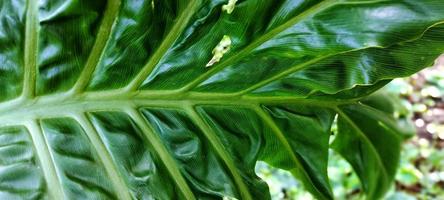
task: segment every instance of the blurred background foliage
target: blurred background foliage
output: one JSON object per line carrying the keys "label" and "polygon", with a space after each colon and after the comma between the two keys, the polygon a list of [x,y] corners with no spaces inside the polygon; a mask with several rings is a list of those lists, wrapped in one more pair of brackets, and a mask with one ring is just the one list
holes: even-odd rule
{"label": "blurred background foliage", "polygon": [[[405,142],[401,156],[400,164],[396,177],[395,183],[384,199],[391,200],[444,200],[444,55],[436,60],[435,66],[426,69],[410,77],[394,80],[381,91],[395,98],[399,98],[400,102],[396,107],[395,117],[411,119],[417,130],[417,134]],[[314,198],[303,189],[302,185],[287,172],[273,168],[264,163],[258,163],[256,170],[259,176],[269,184],[271,194],[273,199],[294,200],[309,200]],[[359,180],[349,164],[336,153],[331,150],[328,170],[333,190],[337,199],[363,199],[359,184]],[[332,129],[333,135],[336,130],[334,125]]]}

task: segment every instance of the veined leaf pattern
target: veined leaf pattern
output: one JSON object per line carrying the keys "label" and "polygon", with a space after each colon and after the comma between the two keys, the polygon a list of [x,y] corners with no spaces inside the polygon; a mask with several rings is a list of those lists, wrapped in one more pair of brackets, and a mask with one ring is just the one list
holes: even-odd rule
{"label": "veined leaf pattern", "polygon": [[[2,0],[0,4],[0,117],[0,199],[221,199],[226,196],[241,199],[270,199],[267,185],[254,172],[255,163],[260,160],[293,173],[317,199],[334,199],[327,173],[330,128],[337,114],[339,132],[331,147],[338,152],[353,166],[369,199],[380,199],[390,186],[396,170],[403,135],[411,130],[398,124],[391,113],[364,98],[397,77],[410,75],[429,65],[444,49],[444,3],[440,0],[246,0],[242,1],[214,0]],[[225,38],[229,38],[230,44],[211,66],[206,66],[215,54],[213,50]]]}

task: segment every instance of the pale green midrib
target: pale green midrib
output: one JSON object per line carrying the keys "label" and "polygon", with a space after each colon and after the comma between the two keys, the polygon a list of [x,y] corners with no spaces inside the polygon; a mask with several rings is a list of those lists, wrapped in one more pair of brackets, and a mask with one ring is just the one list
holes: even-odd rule
{"label": "pale green midrib", "polygon": [[349,118],[347,114],[342,111],[338,106],[335,110],[338,114],[338,115],[343,117],[356,131],[361,138],[370,146],[370,149],[375,156],[377,161],[378,165],[380,165],[381,171],[382,169],[383,176],[387,182],[390,182],[390,177],[389,179],[388,173],[380,157],[378,152],[371,141],[369,139],[355,123]]}
{"label": "pale green midrib", "polygon": [[241,50],[232,56],[209,70],[205,73],[199,76],[194,80],[186,85],[182,88],[177,90],[182,91],[187,91],[195,87],[209,77],[214,74],[220,71],[242,58],[256,48],[267,41],[283,31],[306,18],[319,12],[333,5],[340,1],[336,0],[325,0],[315,5],[296,16],[290,19],[290,20],[267,33],[263,35]]}
{"label": "pale green midrib", "polygon": [[213,148],[225,164],[231,173],[237,186],[239,190],[240,195],[243,200],[252,200],[252,197],[244,181],[238,171],[238,170],[226,149],[224,147],[222,143],[215,133],[214,133],[206,122],[204,122],[195,110],[194,105],[189,105],[184,108],[185,110],[192,120],[200,128],[207,139],[211,144]]}
{"label": "pale green midrib", "polygon": [[131,196],[129,192],[130,191],[118,170],[116,164],[111,157],[97,131],[91,123],[87,116],[83,113],[79,113],[74,115],[74,119],[80,124],[92,145],[92,146],[96,151],[113,185],[115,190],[113,190],[120,200],[132,200]]}
{"label": "pale green midrib", "polygon": [[37,1],[33,0],[27,0],[27,6],[25,30],[24,58],[24,67],[23,87],[22,91],[21,98],[26,99],[31,98],[35,96],[36,80],[37,59],[38,45],[38,34],[39,28],[38,23],[38,8]]}
{"label": "pale green midrib", "polygon": [[52,199],[57,200],[61,200],[66,199],[63,188],[58,175],[57,170],[54,164],[54,160],[46,139],[39,125],[35,119],[31,119],[25,124],[30,134],[42,169],[46,182],[46,187],[49,192]]}
{"label": "pale green midrib", "polygon": [[141,70],[136,76],[124,89],[126,91],[134,91],[138,89],[138,88],[148,76],[154,69],[157,64],[159,63],[162,58],[177,39],[186,27],[189,21],[197,9],[199,4],[199,0],[190,0],[188,5],[182,12],[178,17],[177,20],[171,29],[166,37],[158,48],[148,62]]}
{"label": "pale green midrib", "polygon": [[184,196],[188,200],[194,200],[196,199],[192,191],[189,187],[185,179],[181,173],[177,163],[167,150],[159,136],[154,133],[153,129],[144,118],[139,111],[132,107],[127,107],[124,111],[131,117],[142,132],[152,147],[153,147],[154,151],[159,157],[170,174],[172,179],[174,180],[180,191]]}
{"label": "pale green midrib", "polygon": [[276,104],[291,104],[308,105],[326,108],[334,108],[335,106],[354,103],[360,99],[338,100],[319,100],[290,97],[226,97],[223,95],[206,95],[198,94],[194,97],[193,92],[186,96],[182,96],[178,95],[174,96],[157,96],[150,93],[137,93],[124,95],[117,93],[86,93],[83,97],[74,98],[69,95],[60,94],[56,95],[39,97],[29,101],[21,102],[12,101],[0,104],[0,126],[19,123],[25,119],[36,117],[56,117],[62,115],[70,115],[74,112],[84,112],[98,110],[106,110],[117,109],[125,105],[151,106],[164,107],[179,107],[184,104],[201,105],[247,105],[267,104],[271,105]]}
{"label": "pale green midrib", "polygon": [[100,61],[105,48],[107,43],[110,38],[113,25],[117,19],[121,2],[120,0],[111,0],[107,2],[106,10],[103,15],[104,17],[102,20],[99,30],[97,34],[96,39],[89,56],[83,69],[75,85],[71,90],[72,94],[76,94],[83,91],[87,86],[96,68]]}
{"label": "pale green midrib", "polygon": [[286,150],[291,156],[291,158],[303,176],[309,181],[312,188],[316,190],[318,194],[325,198],[325,199],[329,199],[329,198],[325,196],[325,194],[319,191],[319,190],[313,182],[312,178],[308,175],[307,171],[305,171],[303,166],[298,159],[292,149],[292,148],[282,132],[271,117],[259,106],[261,105],[257,105],[251,108],[259,115],[259,117],[274,131],[272,131],[283,145]]}

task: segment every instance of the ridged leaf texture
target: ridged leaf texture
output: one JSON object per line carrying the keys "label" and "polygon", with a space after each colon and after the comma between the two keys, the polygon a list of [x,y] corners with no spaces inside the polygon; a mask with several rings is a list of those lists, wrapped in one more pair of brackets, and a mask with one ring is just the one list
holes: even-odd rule
{"label": "ridged leaf texture", "polygon": [[[412,130],[395,119],[383,98],[363,99],[396,77],[407,76],[431,64],[438,55],[444,52],[444,1],[438,0],[148,0],[0,0],[0,199],[220,199],[230,197],[244,200],[255,199],[270,199],[268,187],[254,172],[255,163],[259,160],[292,172],[317,199],[334,199],[327,173],[329,147],[338,152],[351,164],[358,175],[368,199],[380,199],[391,185],[398,163],[401,141]],[[339,133],[330,147],[330,129],[337,114]]]}

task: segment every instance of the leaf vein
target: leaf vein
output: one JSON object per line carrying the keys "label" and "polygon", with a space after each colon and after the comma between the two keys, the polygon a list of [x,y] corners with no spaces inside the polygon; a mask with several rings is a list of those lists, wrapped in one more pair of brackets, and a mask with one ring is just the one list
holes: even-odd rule
{"label": "leaf vein", "polygon": [[261,105],[257,105],[252,108],[267,125],[272,129],[272,133],[276,134],[275,135],[282,144],[287,152],[291,155],[291,158],[296,166],[304,177],[305,179],[309,181],[312,187],[318,194],[323,196],[325,200],[326,199],[330,199],[329,198],[325,196],[325,194],[320,191],[319,190],[316,186],[312,179],[304,168],[302,163],[301,162],[298,158],[296,154],[292,149],[289,142],[284,135],[280,129],[268,113],[265,112],[260,106]]}
{"label": "leaf vein", "polygon": [[192,105],[188,105],[185,109],[188,114],[194,122],[202,131],[216,152],[223,161],[231,173],[237,186],[239,187],[241,198],[247,200],[252,200],[252,198],[247,186],[246,186],[233,161],[229,155],[230,155],[224,147],[220,140],[216,135],[211,129],[207,123],[202,120],[198,113],[197,113]]}
{"label": "leaf vein", "polygon": [[123,179],[122,179],[118,170],[116,164],[111,157],[97,131],[94,127],[91,122],[85,114],[79,113],[74,116],[74,118],[82,127],[85,133],[89,139],[93,147],[96,151],[103,165],[109,176],[119,198],[123,200],[132,200],[130,193],[129,195],[129,190]]}
{"label": "leaf vein", "polygon": [[35,120],[31,120],[27,122],[26,126],[30,134],[31,138],[35,148],[35,152],[36,152],[47,183],[47,188],[51,187],[49,190],[51,196],[55,199],[66,199],[66,196],[59,178],[60,178],[56,168],[54,160],[53,155],[49,150],[50,148],[38,122]]}
{"label": "leaf vein", "polygon": [[194,195],[180,171],[180,170],[176,162],[164,145],[162,141],[159,136],[154,133],[153,129],[144,118],[139,111],[131,107],[126,109],[125,112],[129,114],[129,115],[140,129],[145,137],[148,141],[156,154],[158,155],[160,159],[164,164],[173,179],[186,199],[191,200],[196,199]]}
{"label": "leaf vein", "polygon": [[89,56],[83,69],[75,85],[69,92],[72,92],[73,94],[77,94],[83,91],[89,82],[96,68],[100,61],[105,49],[107,43],[111,36],[112,28],[114,24],[117,19],[121,2],[120,0],[110,0],[107,4],[106,10],[103,15],[104,17],[102,20],[96,39]]}
{"label": "leaf vein", "polygon": [[126,91],[134,91],[138,89],[138,88],[154,69],[155,67],[166,53],[171,46],[177,39],[185,28],[198,6],[198,0],[190,0],[190,2],[184,10],[178,17],[178,19],[175,23],[166,37],[147,63],[130,83],[123,89]]}
{"label": "leaf vein", "polygon": [[366,143],[369,145],[370,149],[376,156],[375,155],[378,164],[379,164],[382,170],[383,176],[386,180],[388,182],[389,182],[389,178],[388,173],[379,155],[377,150],[373,144],[370,140],[365,134],[353,121],[350,117],[339,108],[335,108],[336,112],[354,128],[359,135],[364,141]]}
{"label": "leaf vein", "polygon": [[34,97],[35,95],[37,67],[38,37],[39,30],[38,19],[38,8],[37,1],[33,0],[27,0],[27,8],[25,30],[24,58],[24,69],[23,88],[21,98],[25,99],[29,99]]}

